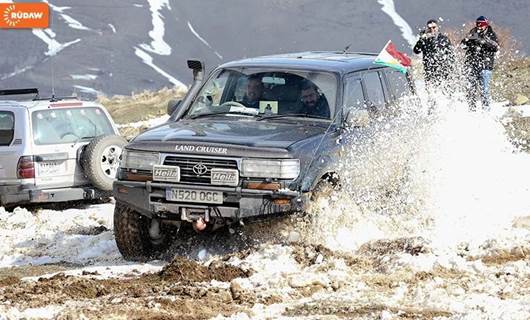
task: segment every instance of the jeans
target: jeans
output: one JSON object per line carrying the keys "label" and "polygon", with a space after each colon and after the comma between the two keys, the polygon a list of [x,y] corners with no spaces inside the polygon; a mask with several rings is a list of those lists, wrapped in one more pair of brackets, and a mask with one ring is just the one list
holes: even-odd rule
{"label": "jeans", "polygon": [[488,111],[490,110],[490,81],[492,77],[492,70],[475,70],[471,69],[468,73],[468,78],[467,97],[469,105],[469,109],[474,112],[476,109],[477,96],[480,96],[483,110]]}
{"label": "jeans", "polygon": [[492,70],[482,70],[480,76],[481,93],[483,108],[484,109],[489,111],[490,107],[490,81],[492,77]]}

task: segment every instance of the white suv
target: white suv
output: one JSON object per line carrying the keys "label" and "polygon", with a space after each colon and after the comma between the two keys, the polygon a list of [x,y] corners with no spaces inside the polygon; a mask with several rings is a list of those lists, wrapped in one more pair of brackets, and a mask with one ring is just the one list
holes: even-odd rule
{"label": "white suv", "polygon": [[104,107],[94,102],[81,101],[75,98],[58,98],[38,99],[38,89],[16,89],[14,90],[0,90],[0,95],[36,94],[36,99],[21,101],[0,101],[0,205],[11,207],[18,204],[40,202],[55,202],[85,199],[95,199],[109,196],[121,157],[121,152],[127,141],[121,137],[110,115]]}

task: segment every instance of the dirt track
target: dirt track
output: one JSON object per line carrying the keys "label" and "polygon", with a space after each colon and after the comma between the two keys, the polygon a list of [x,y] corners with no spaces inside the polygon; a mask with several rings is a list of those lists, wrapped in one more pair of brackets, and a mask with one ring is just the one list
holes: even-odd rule
{"label": "dirt track", "polygon": [[[106,271],[127,264],[118,260],[99,266],[101,271],[93,271],[92,264],[57,263],[37,266],[26,266],[0,269],[0,314],[7,319],[36,318],[69,319],[202,319],[232,317],[236,319],[275,319],[279,317],[301,319],[438,319],[492,317],[505,311],[515,319],[527,319],[530,290],[530,247],[527,242],[510,240],[508,247],[484,243],[484,249],[470,251],[464,247],[439,257],[428,241],[418,237],[406,237],[368,241],[353,252],[345,252],[306,241],[303,234],[292,228],[302,225],[297,218],[288,219],[278,219],[216,232],[212,235],[200,234],[185,242],[175,243],[164,259],[171,261],[150,274],[134,268],[121,275],[109,277]],[[529,227],[529,217],[514,222],[517,227],[525,229]],[[204,249],[208,252],[200,263],[184,257],[198,257]],[[100,235],[111,234],[110,229],[96,228]],[[87,230],[76,227],[71,232],[86,234]],[[430,266],[424,262],[434,261]]]}
{"label": "dirt track", "polygon": [[[150,274],[140,274],[134,270],[122,278],[97,279],[98,272],[85,272],[80,276],[71,276],[60,272],[49,278],[41,278],[35,281],[22,281],[20,277],[69,268],[64,266],[51,266],[5,269],[0,273],[0,299],[3,304],[8,303],[20,310],[28,308],[44,308],[54,304],[59,310],[57,319],[76,319],[80,318],[101,319],[117,318],[126,319],[206,319],[221,315],[228,316],[242,312],[252,319],[256,313],[251,309],[260,303],[265,308],[272,304],[287,303],[282,315],[288,317],[297,317],[319,318],[323,316],[340,319],[375,319],[385,312],[400,316],[392,319],[430,319],[456,316],[452,311],[411,303],[397,307],[381,302],[376,296],[392,296],[399,287],[405,285],[418,290],[435,280],[450,290],[476,291],[489,275],[484,274],[483,278],[466,272],[439,267],[427,272],[416,272],[409,270],[389,270],[388,260],[398,254],[407,253],[417,256],[429,252],[420,239],[400,239],[393,241],[378,241],[365,245],[354,255],[334,252],[321,246],[313,246],[296,243],[290,245],[293,259],[304,269],[313,269],[317,273],[333,273],[339,260],[350,275],[358,277],[356,281],[300,281],[293,277],[289,278],[288,285],[291,290],[287,296],[264,290],[258,286],[251,290],[241,285],[241,280],[253,275],[254,270],[234,266],[227,262],[245,258],[254,250],[245,250],[224,255],[214,260],[207,266],[184,258],[178,257],[158,272]],[[513,262],[529,263],[530,249],[520,248],[511,252],[503,252],[485,257],[467,257],[471,260],[477,259],[498,270]],[[499,299],[508,299],[530,293],[530,281],[512,280],[511,285],[518,288],[512,292],[496,292]],[[364,283],[366,292],[375,296],[370,301],[349,301],[348,295],[360,283]],[[510,276],[499,271],[496,276],[500,283]],[[343,300],[336,298],[336,294],[343,296]]]}

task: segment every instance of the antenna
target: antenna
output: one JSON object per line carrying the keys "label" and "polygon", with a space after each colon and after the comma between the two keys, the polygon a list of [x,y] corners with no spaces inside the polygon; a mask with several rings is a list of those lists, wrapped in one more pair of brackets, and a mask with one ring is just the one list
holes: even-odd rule
{"label": "antenna", "polygon": [[52,92],[51,99],[53,101],[55,97],[55,93],[54,76],[54,56],[56,55],[52,55],[50,59],[51,67],[51,88]]}
{"label": "antenna", "polygon": [[[54,62],[54,57],[56,56],[57,52],[53,52],[50,58],[51,70],[51,89],[52,93],[51,97],[51,101],[53,101],[55,96],[55,81]],[[52,20],[54,15],[50,15],[50,19],[48,28],[52,29],[51,28],[52,24],[53,26],[53,22]],[[57,24],[57,28],[59,25],[60,24]]]}
{"label": "antenna", "polygon": [[342,53],[347,53],[348,49],[350,48],[352,44],[351,43],[349,44],[343,49]]}

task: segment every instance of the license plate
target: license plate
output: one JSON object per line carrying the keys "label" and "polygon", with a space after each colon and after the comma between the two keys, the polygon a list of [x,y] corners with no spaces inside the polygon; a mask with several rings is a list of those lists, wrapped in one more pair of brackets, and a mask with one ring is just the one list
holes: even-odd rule
{"label": "license plate", "polygon": [[38,163],[37,167],[37,171],[39,176],[49,176],[60,175],[66,173],[66,161],[62,160],[64,161],[50,161],[36,162]]}
{"label": "license plate", "polygon": [[234,169],[228,169],[212,168],[211,171],[211,184],[216,185],[220,185],[237,186],[239,181],[238,170]]}
{"label": "license plate", "polygon": [[220,191],[207,191],[201,190],[187,189],[167,188],[166,191],[166,199],[170,201],[186,202],[199,203],[204,203],[223,204],[223,193]]}
{"label": "license plate", "polygon": [[180,168],[175,166],[155,165],[153,167],[153,181],[175,182],[179,182],[180,180]]}

